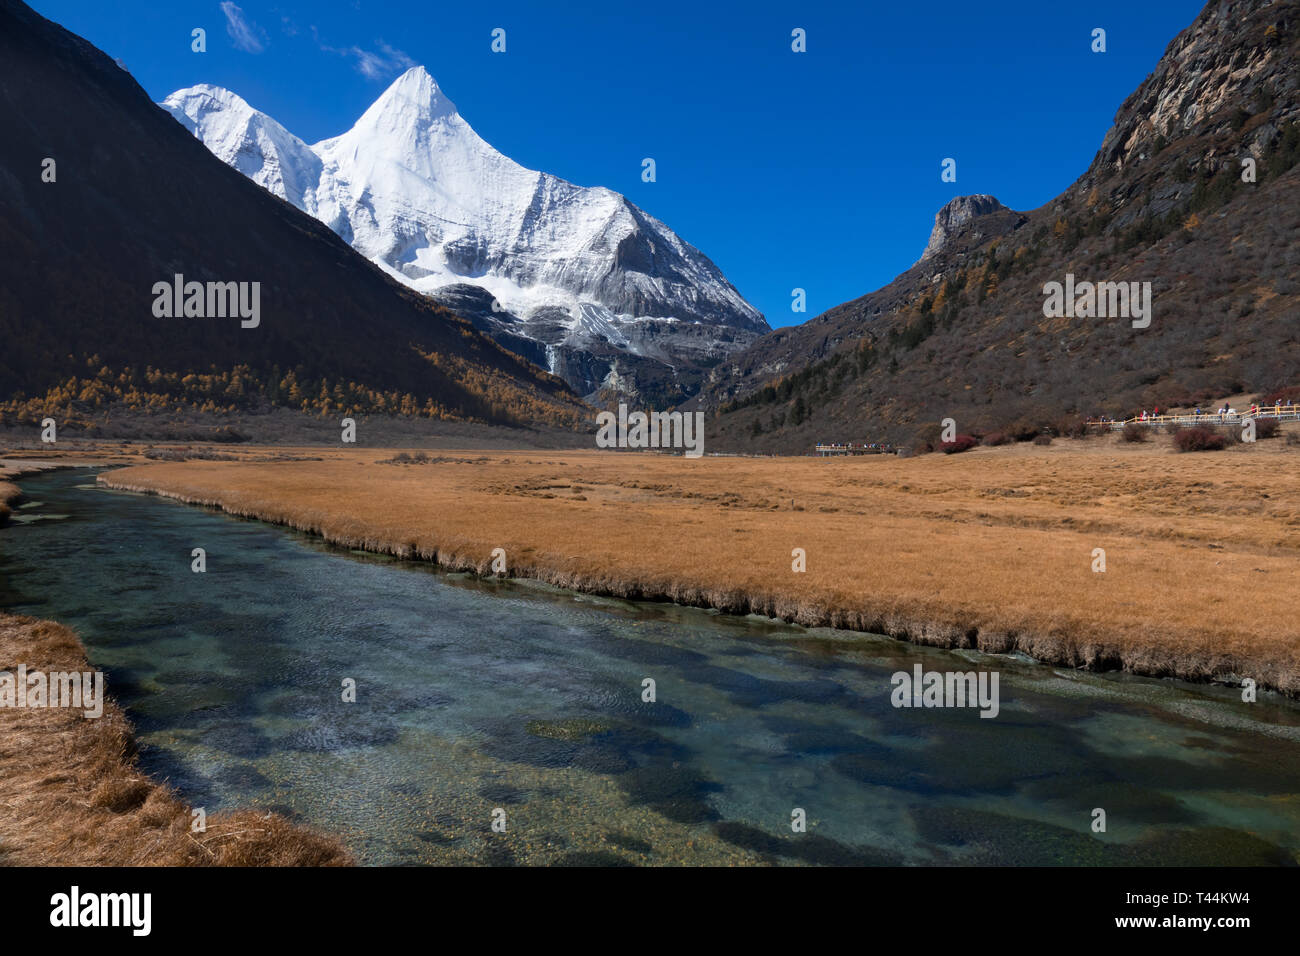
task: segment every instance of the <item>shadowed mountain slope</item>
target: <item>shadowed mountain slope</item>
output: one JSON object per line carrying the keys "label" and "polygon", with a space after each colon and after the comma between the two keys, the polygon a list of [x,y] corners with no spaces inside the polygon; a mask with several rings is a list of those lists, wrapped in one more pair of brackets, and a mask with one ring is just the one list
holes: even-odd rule
{"label": "shadowed mountain slope", "polygon": [[[384,275],[321,223],[267,192],[216,158],[104,53],[14,0],[0,0],[0,226],[0,397],[20,419],[47,408],[73,412],[122,400],[137,406],[249,410],[277,405],[319,412],[386,412],[523,424],[575,425],[588,414],[562,382],[502,348],[458,317]],[[156,317],[153,286],[180,273],[186,281],[261,283],[258,326],[243,329],[239,317]],[[55,162],[53,183],[42,177],[46,158]]]}

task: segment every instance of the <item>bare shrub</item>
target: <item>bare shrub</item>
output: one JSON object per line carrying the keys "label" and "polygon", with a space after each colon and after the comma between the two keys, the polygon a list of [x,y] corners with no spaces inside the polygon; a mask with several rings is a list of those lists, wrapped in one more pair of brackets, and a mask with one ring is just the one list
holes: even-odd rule
{"label": "bare shrub", "polygon": [[1063,419],[1056,423],[1055,430],[1058,437],[1075,438],[1084,438],[1088,432],[1087,419],[1071,417]]}
{"label": "bare shrub", "polygon": [[966,434],[956,435],[953,441],[940,443],[939,449],[946,454],[958,453],[970,450],[978,445],[979,441],[973,436]]}
{"label": "bare shrub", "polygon": [[1205,451],[1221,450],[1227,447],[1228,439],[1225,435],[1204,426],[1195,426],[1175,430],[1172,436],[1175,447],[1180,452]]}

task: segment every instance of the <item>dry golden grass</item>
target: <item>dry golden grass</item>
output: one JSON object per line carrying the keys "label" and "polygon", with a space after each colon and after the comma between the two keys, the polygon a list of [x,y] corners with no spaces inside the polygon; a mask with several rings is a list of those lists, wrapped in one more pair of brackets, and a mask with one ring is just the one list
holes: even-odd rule
{"label": "dry golden grass", "polygon": [[[106,473],[100,479],[115,487],[155,492],[303,529],[342,545],[437,561],[447,567],[489,572],[492,548],[506,549],[510,575],[621,597],[659,599],[882,633],[923,643],[1025,653],[1052,663],[1199,679],[1237,675],[1300,694],[1300,634],[1296,611],[1300,572],[1300,456],[1278,439],[1214,454],[1173,455],[1163,437],[1150,445],[1126,446],[1113,440],[1059,441],[1049,447],[1018,446],[920,458],[800,459],[686,458],[597,452],[439,453],[426,464],[383,464],[392,450],[319,451],[322,461],[160,463]],[[792,548],[807,550],[807,573],[791,572]],[[1095,547],[1106,550],[1107,573],[1091,571]]]}
{"label": "dry golden grass", "polygon": [[[0,863],[7,865],[121,866],[126,865],[233,866],[256,865],[307,866],[344,865],[352,862],[338,842],[291,823],[278,815],[247,811],[210,815],[205,833],[190,833],[191,811],[167,789],[133,769],[135,746],[130,727],[121,710],[110,700],[99,718],[84,718],[82,711],[63,708],[0,708]],[[53,622],[0,614],[0,669],[14,673],[21,662],[31,671],[88,671],[84,650],[73,632]]]}

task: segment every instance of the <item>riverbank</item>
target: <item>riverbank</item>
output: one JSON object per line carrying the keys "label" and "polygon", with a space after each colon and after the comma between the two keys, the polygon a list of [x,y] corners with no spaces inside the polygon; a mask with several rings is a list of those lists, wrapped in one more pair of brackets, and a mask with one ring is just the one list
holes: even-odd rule
{"label": "riverbank", "polygon": [[7,459],[0,459],[0,528],[8,523],[12,510],[23,498],[22,488],[15,481],[26,475],[38,473],[58,467],[66,467],[62,464],[45,462],[35,462]]}
{"label": "riverbank", "polygon": [[[161,495],[293,527],[346,547],[436,562],[450,569],[492,574],[493,550],[504,550],[507,575],[620,598],[659,600],[877,633],[928,645],[1021,653],[1052,664],[1200,681],[1253,679],[1262,686],[1300,695],[1300,633],[1293,607],[1300,575],[1300,477],[1283,447],[1206,455],[1174,455],[1162,447],[1060,442],[1048,448],[988,449],[957,456],[839,460],[707,458],[694,461],[654,454],[449,452],[409,463],[386,449],[313,450],[312,460],[163,462],[101,474],[104,486]],[[806,554],[806,571],[793,571],[795,548]]]}
{"label": "riverbank", "polygon": [[[130,723],[110,698],[99,717],[86,718],[81,709],[0,706],[0,864],[55,866],[245,866],[249,865],[302,866],[346,865],[352,861],[338,841],[291,823],[279,815],[246,810],[208,815],[205,832],[191,833],[192,811],[168,788],[141,774],[134,766],[136,747]],[[89,672],[85,651],[75,633],[55,622],[0,613],[0,668],[13,674],[21,663],[31,673]]]}

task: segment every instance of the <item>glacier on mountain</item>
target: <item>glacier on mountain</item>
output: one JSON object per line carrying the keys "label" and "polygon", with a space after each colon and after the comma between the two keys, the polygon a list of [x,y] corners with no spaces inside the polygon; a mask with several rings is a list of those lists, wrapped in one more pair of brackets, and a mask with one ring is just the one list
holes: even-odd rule
{"label": "glacier on mountain", "polygon": [[621,195],[607,188],[578,186],[546,173],[527,169],[490,147],[466,122],[424,67],[413,67],[396,80],[346,133],[310,146],[229,90],[204,84],[177,91],[161,104],[224,162],[326,224],[361,253],[402,282],[443,302],[510,347],[563,377],[584,395],[606,387],[662,402],[690,397],[707,369],[769,329],[765,321],[704,254]]}

